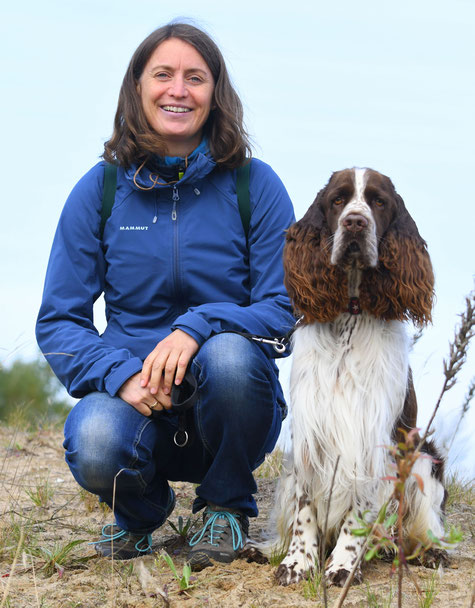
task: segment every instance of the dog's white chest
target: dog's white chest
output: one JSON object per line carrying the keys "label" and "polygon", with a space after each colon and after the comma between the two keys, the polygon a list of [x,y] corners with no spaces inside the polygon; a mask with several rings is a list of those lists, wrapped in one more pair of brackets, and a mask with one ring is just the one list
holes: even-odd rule
{"label": "dog's white chest", "polygon": [[334,402],[343,391],[350,406],[362,398],[366,401],[381,398],[383,393],[389,395],[402,391],[405,395],[408,369],[408,340],[404,325],[396,321],[389,322],[379,320],[367,314],[351,315],[345,313],[332,323],[324,324],[316,323],[297,329],[294,336],[293,364],[291,382],[291,390],[300,394],[309,392],[308,397],[318,402],[322,399]]}
{"label": "dog's white chest", "polygon": [[375,479],[385,476],[388,458],[383,446],[389,444],[393,427],[403,409],[408,377],[408,340],[403,323],[381,321],[363,313],[357,316],[341,315],[334,323],[324,324],[317,323],[300,328],[295,332],[291,384],[291,406],[295,464],[304,476],[308,475],[314,481],[316,471],[319,486],[323,492],[329,491],[325,485],[331,478],[336,458],[340,456],[339,472],[339,487],[358,486],[364,494]]}

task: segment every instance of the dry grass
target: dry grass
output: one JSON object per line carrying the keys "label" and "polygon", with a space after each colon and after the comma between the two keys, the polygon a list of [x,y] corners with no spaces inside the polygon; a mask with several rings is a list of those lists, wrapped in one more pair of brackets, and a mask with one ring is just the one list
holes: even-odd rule
{"label": "dry grass", "polygon": [[255,477],[258,479],[276,479],[280,474],[282,468],[283,458],[283,454],[280,449],[276,448],[272,453],[266,455],[264,461],[255,472]]}
{"label": "dry grass", "polygon": [[[80,489],[73,480],[64,462],[60,431],[45,430],[31,433],[6,430],[0,433],[0,608],[97,608],[156,608],[161,606],[212,607],[322,607],[322,590],[318,578],[284,588],[277,586],[273,578],[274,567],[251,564],[238,560],[230,565],[218,566],[190,576],[186,589],[180,589],[187,549],[182,539],[167,526],[153,536],[157,554],[128,562],[112,562],[97,558],[89,543],[97,536],[103,524],[111,520],[111,512],[99,504],[96,498]],[[437,594],[431,605],[468,608],[466,584],[473,572],[473,540],[470,534],[470,523],[473,519],[473,487],[452,480],[450,484],[451,520],[465,528],[466,539],[459,549],[454,563],[459,569],[451,569],[435,579]],[[367,566],[367,585],[351,588],[345,606],[390,606],[394,583],[390,578],[388,563],[378,562]],[[265,523],[271,503],[275,477],[280,469],[282,454],[276,452],[262,464],[258,474],[260,519],[252,522],[251,534],[258,532]],[[188,519],[194,491],[192,484],[176,483],[177,507],[170,520],[177,526],[179,516]],[[47,480],[52,493],[44,504],[37,504],[24,490],[41,495],[41,480]],[[412,567],[422,589],[430,589],[432,572],[421,567]],[[408,586],[404,606],[419,608],[418,600]],[[164,549],[171,556],[178,575],[178,579],[164,560],[157,557]],[[328,593],[329,606],[335,601],[340,590],[329,588]]]}
{"label": "dry grass", "polygon": [[475,484],[474,480],[462,480],[455,474],[450,474],[447,478],[445,484],[448,494],[446,504],[446,510],[449,512],[458,505],[462,504],[471,508],[475,507]]}

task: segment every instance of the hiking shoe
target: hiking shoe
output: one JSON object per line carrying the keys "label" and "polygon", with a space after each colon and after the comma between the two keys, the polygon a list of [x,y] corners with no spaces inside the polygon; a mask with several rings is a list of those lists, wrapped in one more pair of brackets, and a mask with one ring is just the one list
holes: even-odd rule
{"label": "hiking shoe", "polygon": [[[108,557],[119,560],[125,560],[134,558],[151,553],[152,549],[152,534],[137,533],[129,531],[125,531],[115,524],[107,524],[102,529],[102,539],[93,543],[96,551],[101,557]],[[170,487],[171,499],[166,515],[167,519],[175,507],[175,494]]]}
{"label": "hiking shoe", "polygon": [[107,524],[102,529],[102,535],[103,539],[96,542],[94,546],[97,553],[102,557],[112,557],[118,560],[130,559],[150,553],[152,548],[152,538],[151,534],[147,534],[135,533],[123,530],[118,526],[114,524]]}
{"label": "hiking shoe", "polygon": [[203,527],[192,538],[189,542],[191,549],[188,560],[192,570],[197,571],[212,565],[212,560],[224,563],[230,563],[237,557],[237,553],[243,546],[247,538],[248,528],[248,517],[236,510],[223,508],[209,503],[203,515]]}

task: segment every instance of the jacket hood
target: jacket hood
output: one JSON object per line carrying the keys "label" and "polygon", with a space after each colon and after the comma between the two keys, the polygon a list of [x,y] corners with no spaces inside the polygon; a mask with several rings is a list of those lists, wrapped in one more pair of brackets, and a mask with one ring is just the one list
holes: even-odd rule
{"label": "jacket hood", "polygon": [[158,179],[159,183],[155,184],[157,174],[144,165],[136,176],[137,170],[141,166],[137,163],[132,164],[129,168],[125,170],[125,176],[132,188],[136,190],[162,188],[169,188],[175,185],[191,184],[194,182],[202,179],[207,175],[216,167],[216,163],[209,154],[198,153],[190,162],[183,177],[176,184],[164,184],[162,179]]}

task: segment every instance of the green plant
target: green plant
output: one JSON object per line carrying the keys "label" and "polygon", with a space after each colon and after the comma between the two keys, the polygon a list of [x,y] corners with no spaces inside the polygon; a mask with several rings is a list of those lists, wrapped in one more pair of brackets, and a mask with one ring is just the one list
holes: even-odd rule
{"label": "green plant", "polygon": [[56,543],[50,548],[38,546],[26,549],[27,553],[35,557],[40,558],[44,562],[41,568],[44,572],[46,576],[52,576],[57,571],[60,577],[63,575],[66,564],[69,562],[69,566],[75,566],[91,559],[90,557],[81,558],[75,557],[71,557],[71,554],[78,545],[87,541],[83,540],[74,540],[64,545]]}
{"label": "green plant", "polygon": [[25,489],[25,492],[37,507],[46,507],[48,503],[54,494],[54,490],[51,486],[48,479],[46,478],[38,481],[36,485],[33,489]]}
{"label": "green plant", "polygon": [[419,600],[419,608],[430,608],[435,598],[438,593],[438,589],[436,587],[437,579],[436,581],[437,573],[438,572],[434,572],[430,578],[428,584],[425,589],[422,590],[422,594]]}
{"label": "green plant", "polygon": [[190,531],[194,526],[199,518],[199,517],[193,519],[189,516],[185,524],[183,517],[179,516],[177,521],[177,525],[176,525],[168,519],[167,522],[174,531],[179,534],[185,541]]}
{"label": "green plant", "polygon": [[172,559],[168,553],[164,552],[160,556],[165,562],[168,565],[174,576],[178,582],[180,591],[186,591],[191,589],[197,584],[192,580],[191,573],[191,568],[188,563],[184,563],[181,577],[178,573],[175,565]]}
{"label": "green plant", "polygon": [[360,516],[354,515],[361,527],[350,530],[354,536],[367,538],[366,549],[364,556],[365,561],[369,561],[375,557],[381,557],[383,552],[397,552],[398,548],[392,532],[393,527],[397,519],[397,513],[387,514],[388,503],[385,503],[381,508],[374,522],[367,521],[367,510]]}
{"label": "green plant", "polygon": [[283,546],[275,549],[272,553],[269,558],[269,562],[271,566],[276,567],[280,564],[285,557],[287,553],[287,549]]}
{"label": "green plant", "polygon": [[323,579],[324,575],[318,564],[315,564],[315,567],[312,572],[307,578],[304,582],[303,587],[303,594],[305,599],[315,599],[321,596]]}

